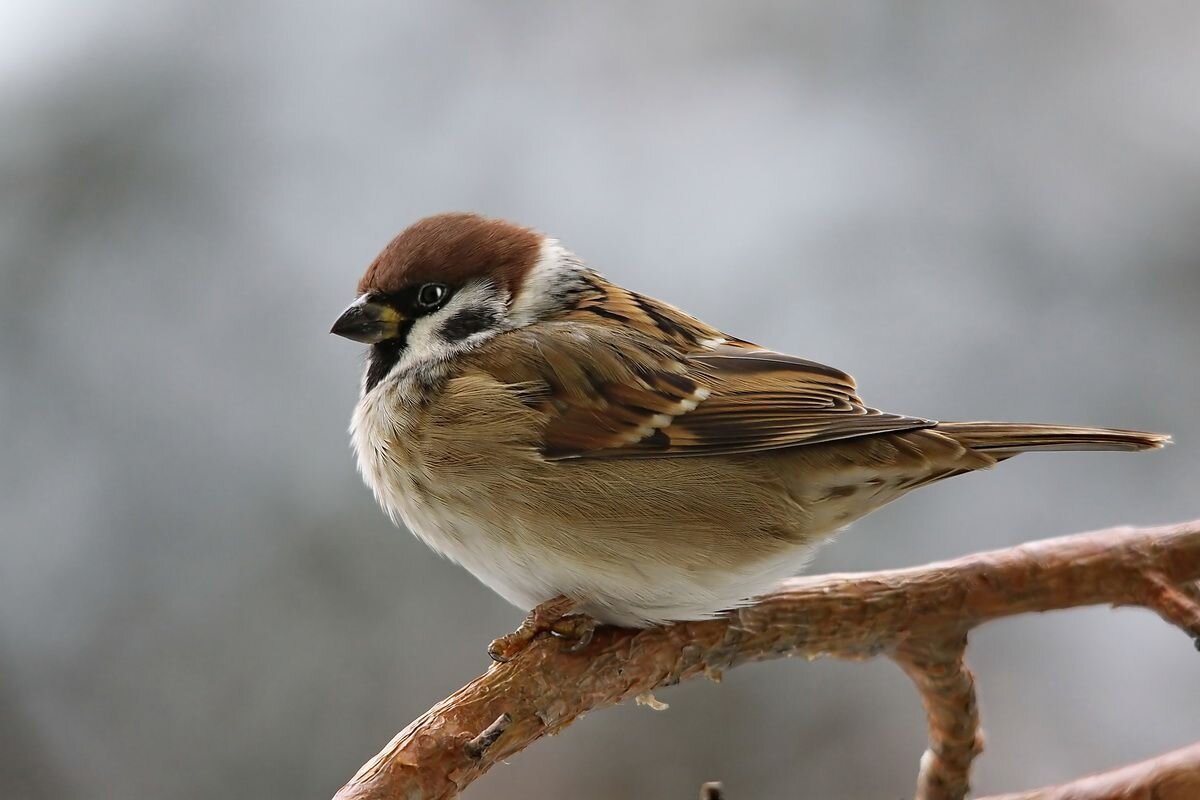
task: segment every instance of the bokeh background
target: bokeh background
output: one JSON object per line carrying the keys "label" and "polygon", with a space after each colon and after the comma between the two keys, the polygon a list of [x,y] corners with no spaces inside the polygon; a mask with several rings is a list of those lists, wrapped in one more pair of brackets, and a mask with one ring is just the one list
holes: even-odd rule
{"label": "bokeh background", "polygon": [[[522,614],[386,521],[357,477],[346,435],[362,354],[326,333],[366,263],[397,230],[426,213],[463,208],[525,221],[557,236],[612,279],[674,302],[741,336],[852,370],[873,404],[917,415],[1109,424],[1173,431],[1178,445],[1150,455],[1055,454],[929,488],[856,525],[817,558],[817,571],[897,567],[1102,526],[1176,521],[1198,515],[1200,367],[1200,6],[1184,2],[349,3],[8,0],[0,13],[0,790],[4,798],[327,797],[409,720],[486,667],[485,642],[516,625]],[[628,706],[600,712],[491,773],[468,797],[692,798],[702,780],[722,778],[732,797],[897,798],[910,791],[925,732],[918,698],[891,663],[784,662],[739,668],[719,686],[699,683],[662,692],[666,714]],[[1117,765],[1200,738],[1200,670],[1189,642],[1145,611],[1094,609],[998,623],[976,632],[971,649],[989,741],[975,780],[980,791],[1017,790]]]}

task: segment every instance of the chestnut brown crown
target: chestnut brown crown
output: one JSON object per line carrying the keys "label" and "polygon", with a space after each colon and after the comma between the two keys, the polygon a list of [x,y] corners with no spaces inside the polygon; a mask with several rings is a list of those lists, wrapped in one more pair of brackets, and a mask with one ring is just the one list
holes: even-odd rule
{"label": "chestnut brown crown", "polygon": [[527,272],[532,269],[538,259],[543,236],[536,231],[504,221],[469,213],[445,213],[424,218],[411,225],[389,243],[368,268],[358,284],[359,295],[369,292],[392,293],[431,281],[458,287],[476,278],[488,278],[513,297]]}

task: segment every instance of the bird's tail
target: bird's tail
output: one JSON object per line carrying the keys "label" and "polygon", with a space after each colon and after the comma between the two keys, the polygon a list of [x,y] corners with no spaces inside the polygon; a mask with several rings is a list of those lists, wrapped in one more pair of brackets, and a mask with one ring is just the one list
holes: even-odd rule
{"label": "bird's tail", "polygon": [[952,437],[968,447],[998,458],[1003,458],[1029,451],[1077,451],[1081,450],[1138,451],[1162,448],[1172,441],[1170,435],[1132,430],[1068,426],[1034,423],[967,422],[943,422],[936,425],[936,430]]}

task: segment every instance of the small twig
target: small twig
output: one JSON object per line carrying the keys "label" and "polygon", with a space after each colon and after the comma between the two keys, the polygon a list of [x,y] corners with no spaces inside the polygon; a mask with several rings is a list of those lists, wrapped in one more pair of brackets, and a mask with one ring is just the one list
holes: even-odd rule
{"label": "small twig", "polygon": [[480,758],[488,748],[492,746],[513,721],[509,713],[502,713],[495,721],[479,734],[467,742],[464,746],[469,756],[474,759]]}
{"label": "small twig", "polygon": [[980,727],[973,677],[964,661],[966,637],[965,633],[942,640],[907,640],[891,656],[911,679],[920,693],[927,717],[930,745],[921,759],[915,800],[953,800],[964,797],[969,790],[969,775],[972,761],[983,749],[983,739]]}

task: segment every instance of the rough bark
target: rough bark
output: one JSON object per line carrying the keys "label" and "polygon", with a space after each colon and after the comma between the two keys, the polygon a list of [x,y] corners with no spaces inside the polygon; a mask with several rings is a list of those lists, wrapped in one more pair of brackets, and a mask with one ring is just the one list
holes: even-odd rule
{"label": "rough bark", "polygon": [[[957,800],[968,793],[970,765],[983,748],[973,681],[963,659],[968,631],[990,620],[1026,613],[1101,604],[1148,607],[1195,639],[1200,636],[1200,522],[1158,528],[1109,530],[1041,541],[916,568],[792,579],[754,604],[721,619],[636,631],[602,627],[582,653],[564,653],[555,639],[539,639],[510,663],[497,664],[408,725],[337,793],[338,800],[430,800],[454,797],[499,761],[510,758],[541,737],[558,732],[584,714],[701,675],[714,677],[743,663],[788,656],[864,659],[884,654],[896,661],[916,685],[928,715],[930,745],[921,761],[916,792],[917,800]],[[1147,793],[1113,794],[1119,786],[1194,787],[1200,767],[1199,745],[1134,767],[1059,787],[1004,798],[1075,798],[1079,800],[1153,796]],[[1185,797],[1161,792],[1154,797]]]}

